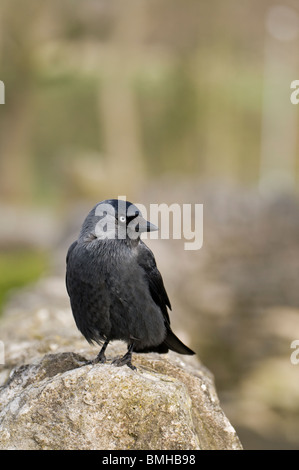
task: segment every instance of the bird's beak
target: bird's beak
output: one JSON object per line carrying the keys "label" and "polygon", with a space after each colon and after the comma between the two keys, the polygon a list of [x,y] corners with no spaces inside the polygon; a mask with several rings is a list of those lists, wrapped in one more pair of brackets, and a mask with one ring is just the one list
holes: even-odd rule
{"label": "bird's beak", "polygon": [[146,232],[156,231],[159,230],[157,226],[148,221],[147,221],[141,216],[134,220],[138,221],[138,225],[135,227],[139,229],[137,231],[141,233]]}
{"label": "bird's beak", "polygon": [[157,226],[148,221],[147,220],[146,231],[149,232],[153,231],[157,231],[160,229]]}

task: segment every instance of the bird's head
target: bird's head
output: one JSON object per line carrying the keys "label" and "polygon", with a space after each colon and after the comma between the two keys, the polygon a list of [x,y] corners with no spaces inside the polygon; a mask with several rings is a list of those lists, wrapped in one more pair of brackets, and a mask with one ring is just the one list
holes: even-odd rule
{"label": "bird's head", "polygon": [[142,232],[158,231],[158,227],[144,219],[139,209],[133,204],[127,201],[116,199],[108,199],[100,202],[92,209],[85,220],[82,227],[80,236],[86,237],[92,234],[94,238],[103,239],[125,239],[138,240]]}

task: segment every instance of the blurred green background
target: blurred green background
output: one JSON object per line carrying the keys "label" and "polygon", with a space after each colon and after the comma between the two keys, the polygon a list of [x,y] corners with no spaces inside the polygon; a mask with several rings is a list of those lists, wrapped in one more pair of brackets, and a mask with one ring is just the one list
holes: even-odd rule
{"label": "blurred green background", "polygon": [[125,194],[128,200],[148,205],[152,203],[204,203],[204,246],[197,252],[183,251],[184,240],[150,240],[172,301],[174,326],[185,333],[188,342],[214,374],[222,406],[238,433],[245,448],[299,448],[299,368],[290,363],[290,341],[299,338],[299,301],[298,108],[290,102],[291,82],[299,78],[299,9],[297,1],[247,0],[127,0],[54,0],[50,2],[2,0],[0,6],[0,79],[5,83],[5,105],[0,105],[0,300],[2,308],[15,290],[53,272],[63,277],[65,250],[78,231],[84,215],[97,201]]}

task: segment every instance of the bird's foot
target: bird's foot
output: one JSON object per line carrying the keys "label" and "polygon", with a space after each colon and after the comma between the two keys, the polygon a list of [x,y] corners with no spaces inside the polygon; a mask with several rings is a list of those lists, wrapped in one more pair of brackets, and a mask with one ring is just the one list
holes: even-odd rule
{"label": "bird's foot", "polygon": [[110,340],[106,340],[101,349],[99,353],[96,357],[95,359],[88,361],[88,364],[93,365],[99,363],[104,364],[106,361],[105,351],[108,345],[109,341]]}
{"label": "bird's foot", "polygon": [[102,364],[106,363],[106,356],[104,355],[97,355],[95,358],[90,360],[86,361],[85,365],[94,365],[99,363]]}
{"label": "bird's foot", "polygon": [[100,363],[102,364],[106,363],[106,357],[104,353],[103,354],[99,353],[91,362],[92,364],[96,364]]}
{"label": "bird's foot", "polygon": [[133,365],[131,361],[132,357],[131,353],[127,353],[122,357],[118,357],[113,360],[112,363],[114,365],[117,367],[120,367],[126,365],[133,370],[137,370],[137,368]]}
{"label": "bird's foot", "polygon": [[109,342],[108,338],[103,345],[101,350],[97,356],[98,357],[96,357],[90,361],[87,361],[88,366],[89,365],[100,364],[105,364],[106,360],[105,352]]}

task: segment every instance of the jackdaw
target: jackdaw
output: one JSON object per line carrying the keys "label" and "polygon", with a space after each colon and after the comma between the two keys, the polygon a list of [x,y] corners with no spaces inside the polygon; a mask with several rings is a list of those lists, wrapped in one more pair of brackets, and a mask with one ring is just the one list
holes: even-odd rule
{"label": "jackdaw", "polygon": [[116,359],[112,362],[118,366],[127,365],[134,370],[131,360],[133,351],[139,353],[153,352],[167,353],[169,349],[182,354],[193,355],[193,351],[182,343],[172,331],[167,307],[172,308],[152,252],[140,238],[141,233],[159,230],[156,226],[145,220],[136,206],[129,202],[115,199],[99,202],[89,213],[84,221],[78,238],[69,248],[66,260],[66,285],[76,325],[89,343],[95,342],[103,346],[93,363],[106,361],[105,352],[109,342],[113,340],[122,340],[128,344],[127,353],[121,358]]}

